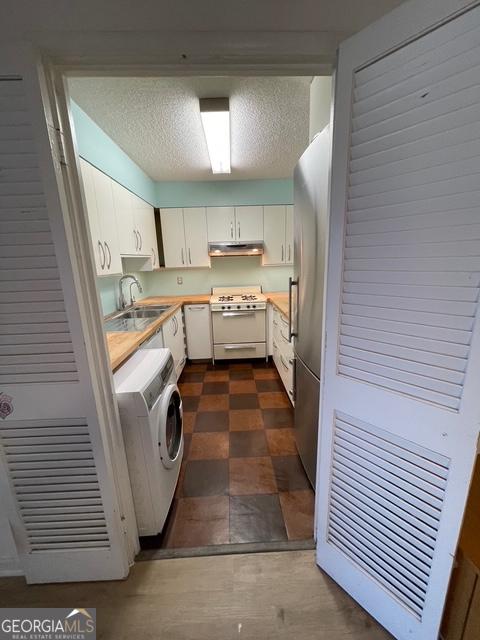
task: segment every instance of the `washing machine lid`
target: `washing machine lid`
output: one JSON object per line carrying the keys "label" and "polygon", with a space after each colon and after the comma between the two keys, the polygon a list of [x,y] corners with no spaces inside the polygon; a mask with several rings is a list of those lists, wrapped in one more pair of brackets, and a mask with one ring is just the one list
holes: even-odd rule
{"label": "washing machine lid", "polygon": [[169,348],[158,349],[139,350],[132,355],[115,373],[113,377],[115,390],[117,394],[138,392],[143,394],[153,381],[158,378],[161,373],[169,368],[169,362],[172,356]]}

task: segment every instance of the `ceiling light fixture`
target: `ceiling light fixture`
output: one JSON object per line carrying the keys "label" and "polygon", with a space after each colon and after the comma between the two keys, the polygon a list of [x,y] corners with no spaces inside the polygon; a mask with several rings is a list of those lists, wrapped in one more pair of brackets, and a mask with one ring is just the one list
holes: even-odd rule
{"label": "ceiling light fixture", "polygon": [[229,98],[205,98],[199,99],[200,111],[201,117],[213,174],[227,174],[231,173],[230,157],[230,125]]}

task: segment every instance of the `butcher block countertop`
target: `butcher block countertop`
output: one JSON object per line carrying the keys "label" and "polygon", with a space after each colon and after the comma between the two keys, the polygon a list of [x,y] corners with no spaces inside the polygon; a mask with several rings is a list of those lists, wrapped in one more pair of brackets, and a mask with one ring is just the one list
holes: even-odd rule
{"label": "butcher block countertop", "polygon": [[[140,345],[154,334],[163,323],[167,320],[182,306],[188,304],[208,304],[210,300],[210,294],[203,294],[195,295],[176,296],[153,296],[137,301],[136,304],[140,306],[159,305],[172,305],[169,309],[162,314],[143,331],[131,332],[107,332],[106,337],[112,370],[116,370],[125,360],[137,350]],[[288,314],[288,293],[266,293],[267,299],[284,314]]]}

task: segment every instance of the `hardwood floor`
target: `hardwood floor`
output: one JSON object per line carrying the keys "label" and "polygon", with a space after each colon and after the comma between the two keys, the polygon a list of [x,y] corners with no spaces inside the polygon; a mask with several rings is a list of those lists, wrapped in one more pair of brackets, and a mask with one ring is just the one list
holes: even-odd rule
{"label": "hardwood floor", "polygon": [[136,563],[129,578],[122,582],[26,586],[22,578],[0,579],[0,601],[3,607],[97,607],[97,639],[128,640],[132,638],[174,640],[387,640],[391,637],[343,591],[315,566],[314,551],[288,551],[286,552],[187,558]]}

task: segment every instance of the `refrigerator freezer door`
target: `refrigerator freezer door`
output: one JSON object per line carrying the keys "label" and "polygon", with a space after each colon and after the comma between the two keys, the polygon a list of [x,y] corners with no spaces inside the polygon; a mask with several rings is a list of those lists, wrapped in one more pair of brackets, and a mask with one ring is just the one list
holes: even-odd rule
{"label": "refrigerator freezer door", "polygon": [[295,427],[294,431],[297,448],[303,465],[312,487],[315,488],[319,415],[319,391],[320,383],[318,378],[312,374],[300,359],[296,357],[295,364],[295,386],[296,390],[295,405]]}
{"label": "refrigerator freezer door", "polygon": [[314,140],[301,157],[295,169],[294,178],[294,280],[299,284],[293,287],[292,298],[293,317],[292,321],[295,338],[295,353],[316,376],[320,377],[322,334],[324,278],[328,221],[328,192],[331,150],[330,129],[328,125]]}

